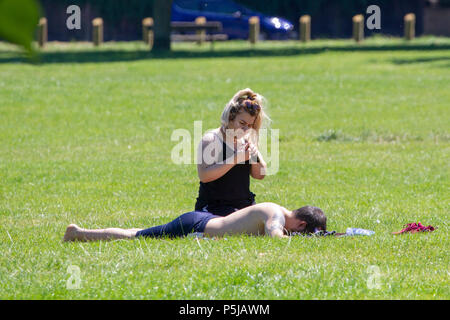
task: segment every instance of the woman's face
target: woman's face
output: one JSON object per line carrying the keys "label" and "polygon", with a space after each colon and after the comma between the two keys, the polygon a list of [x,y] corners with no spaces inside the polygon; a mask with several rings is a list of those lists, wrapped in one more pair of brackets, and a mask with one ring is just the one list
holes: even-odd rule
{"label": "woman's face", "polygon": [[249,133],[249,129],[252,129],[254,123],[256,119],[256,116],[251,116],[249,113],[245,111],[240,111],[236,116],[234,120],[230,121],[228,125],[228,129],[234,129],[233,133],[236,138],[241,138],[247,134]]}

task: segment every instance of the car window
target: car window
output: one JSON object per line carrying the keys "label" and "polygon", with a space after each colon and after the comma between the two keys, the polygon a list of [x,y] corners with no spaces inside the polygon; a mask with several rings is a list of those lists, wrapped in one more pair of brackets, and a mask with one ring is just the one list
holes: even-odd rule
{"label": "car window", "polygon": [[175,0],[174,3],[180,7],[184,9],[195,10],[199,10],[200,8],[200,2],[197,0]]}
{"label": "car window", "polygon": [[202,11],[218,13],[224,13],[231,14],[241,10],[239,6],[232,2],[224,1],[203,1],[201,5],[201,7]]}

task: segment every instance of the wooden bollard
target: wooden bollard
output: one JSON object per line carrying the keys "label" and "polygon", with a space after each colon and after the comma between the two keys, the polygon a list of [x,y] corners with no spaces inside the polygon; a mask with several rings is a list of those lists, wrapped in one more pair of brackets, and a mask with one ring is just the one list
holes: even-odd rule
{"label": "wooden bollard", "polygon": [[254,44],[258,41],[259,37],[260,27],[260,21],[258,16],[253,16],[249,18],[249,42],[253,44]]}
{"label": "wooden bollard", "polygon": [[98,46],[103,43],[103,19],[101,18],[96,18],[92,20],[93,32],[93,42],[95,46]]}
{"label": "wooden bollard", "polygon": [[300,33],[300,41],[305,42],[306,42],[310,41],[311,37],[311,17],[308,15],[304,15],[299,18]]}
{"label": "wooden bollard", "polygon": [[37,40],[38,40],[39,47],[43,47],[46,45],[48,38],[48,32],[47,19],[44,17],[43,17],[39,19],[38,28]]}
{"label": "wooden bollard", "polygon": [[[206,31],[204,30],[197,30],[198,41],[197,42],[198,45],[202,45],[206,40]],[[195,19],[195,24],[198,25],[202,25],[206,24],[206,19],[204,16],[200,16]]]}
{"label": "wooden bollard", "polygon": [[359,15],[355,15],[352,19],[353,23],[353,39],[357,42],[361,42],[364,38],[364,16],[360,14]]}
{"label": "wooden bollard", "polygon": [[415,35],[415,22],[416,18],[414,13],[409,13],[404,16],[404,36],[406,40],[410,40],[414,39]]}
{"label": "wooden bollard", "polygon": [[150,49],[153,45],[153,41],[154,37],[153,26],[154,23],[153,18],[149,17],[142,19],[142,27],[143,39],[144,43],[148,44],[150,45]]}

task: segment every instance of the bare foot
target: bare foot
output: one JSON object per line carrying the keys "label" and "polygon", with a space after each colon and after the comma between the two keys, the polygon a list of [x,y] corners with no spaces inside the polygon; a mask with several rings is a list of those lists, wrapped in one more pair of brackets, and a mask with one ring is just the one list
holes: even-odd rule
{"label": "bare foot", "polygon": [[64,236],[63,241],[72,241],[77,240],[78,231],[81,229],[76,225],[74,224],[70,224],[66,229],[65,235]]}

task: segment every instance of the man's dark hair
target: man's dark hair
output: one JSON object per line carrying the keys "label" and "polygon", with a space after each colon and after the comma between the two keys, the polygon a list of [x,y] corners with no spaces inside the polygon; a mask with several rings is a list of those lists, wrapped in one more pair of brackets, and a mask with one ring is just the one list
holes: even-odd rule
{"label": "man's dark hair", "polygon": [[298,219],[306,222],[307,224],[305,232],[308,233],[314,233],[316,228],[323,230],[326,230],[326,223],[327,219],[325,215],[321,209],[317,207],[311,206],[305,206],[293,211],[294,215]]}

